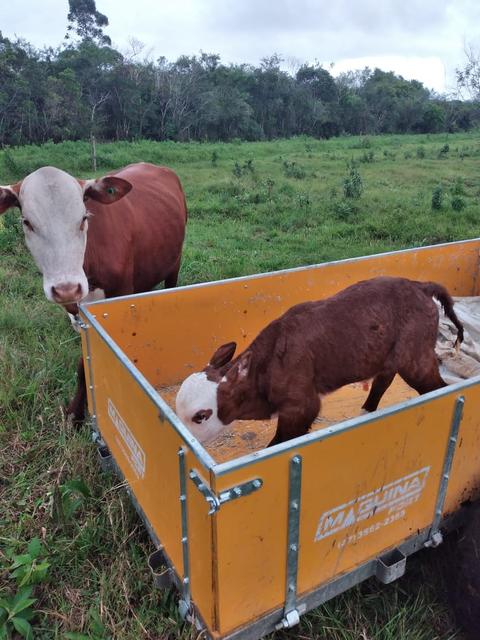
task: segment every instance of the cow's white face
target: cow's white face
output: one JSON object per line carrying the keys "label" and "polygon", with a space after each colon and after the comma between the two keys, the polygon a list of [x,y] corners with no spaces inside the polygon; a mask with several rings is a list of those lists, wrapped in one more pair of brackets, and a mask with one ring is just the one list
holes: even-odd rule
{"label": "cow's white face", "polygon": [[96,180],[80,181],[63,171],[53,167],[43,167],[30,174],[21,182],[8,187],[0,187],[0,214],[12,205],[21,207],[22,221],[26,244],[43,276],[43,284],[44,292],[48,300],[69,306],[78,302],[87,296],[89,288],[83,265],[87,239],[88,217],[86,202],[89,197],[105,204],[113,203],[130,191],[131,185],[125,180],[114,177],[106,177]]}
{"label": "cow's white face", "polygon": [[205,371],[192,374],[184,380],[176,396],[176,414],[200,442],[204,444],[213,440],[227,425],[223,424],[218,418],[217,395],[218,383],[208,379]]}
{"label": "cow's white face", "polygon": [[83,198],[83,189],[79,182],[67,173],[52,167],[46,167],[36,171],[25,178],[22,183],[19,194],[19,200],[21,204],[22,220],[26,244],[43,276],[43,286],[46,297],[52,302],[71,303],[77,302],[88,294],[88,282],[83,268],[83,264],[87,238],[88,220],[87,210]]}

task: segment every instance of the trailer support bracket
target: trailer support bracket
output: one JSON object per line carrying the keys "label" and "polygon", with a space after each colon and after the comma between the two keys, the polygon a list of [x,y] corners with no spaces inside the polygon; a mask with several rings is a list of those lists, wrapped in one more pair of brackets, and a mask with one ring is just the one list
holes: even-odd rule
{"label": "trailer support bracket", "polygon": [[453,413],[449,437],[445,454],[441,478],[438,491],[433,521],[429,536],[427,540],[424,544],[425,547],[436,547],[444,541],[440,530],[440,526],[450,475],[452,465],[457,442],[459,429],[463,414],[464,401],[464,396],[459,396],[456,401]]}
{"label": "trailer support bracket", "polygon": [[287,560],[286,593],[284,615],[283,619],[275,626],[278,630],[292,627],[299,623],[300,615],[305,609],[301,606],[297,606],[297,585],[299,542],[300,516],[301,496],[302,462],[302,457],[296,454],[290,461],[289,488],[288,515]]}
{"label": "trailer support bracket", "polygon": [[187,618],[190,612],[191,606],[190,569],[188,526],[187,493],[186,478],[185,449],[180,448],[178,452],[179,460],[179,475],[180,493],[181,515],[181,524],[182,536],[181,541],[182,545],[183,565],[182,592],[182,597],[179,602],[178,608],[180,615],[183,619]]}
{"label": "trailer support bracket", "polygon": [[210,505],[209,516],[219,510],[221,505],[234,500],[251,494],[259,489],[263,486],[263,482],[261,478],[256,478],[222,491],[217,495],[212,490],[196,470],[192,469],[189,473],[190,478],[209,504]]}

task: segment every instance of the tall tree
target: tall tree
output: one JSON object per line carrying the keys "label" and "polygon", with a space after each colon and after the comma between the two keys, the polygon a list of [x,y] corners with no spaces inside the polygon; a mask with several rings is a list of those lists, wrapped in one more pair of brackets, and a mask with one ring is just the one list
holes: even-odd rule
{"label": "tall tree", "polygon": [[68,23],[66,38],[68,39],[73,31],[80,39],[95,41],[101,45],[111,45],[111,39],[103,33],[103,28],[109,25],[108,17],[97,10],[95,0],[68,0],[69,6],[69,12],[67,17]]}

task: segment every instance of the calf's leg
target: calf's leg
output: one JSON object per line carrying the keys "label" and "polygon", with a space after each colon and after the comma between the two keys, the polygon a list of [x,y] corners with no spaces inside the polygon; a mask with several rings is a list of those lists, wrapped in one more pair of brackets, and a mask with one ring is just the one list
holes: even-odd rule
{"label": "calf's leg", "polygon": [[434,351],[430,358],[421,360],[422,365],[412,369],[401,369],[399,373],[406,383],[414,389],[421,395],[437,389],[442,388],[449,385],[442,379],[439,372],[437,360]]}
{"label": "calf's leg", "polygon": [[81,357],[78,364],[77,371],[77,387],[75,395],[67,407],[67,415],[72,415],[75,423],[80,423],[85,419],[86,397],[86,386],[84,365],[83,358]]}
{"label": "calf's leg", "polygon": [[274,445],[306,434],[320,410],[320,400],[317,394],[314,393],[309,396],[302,396],[302,406],[297,403],[285,404],[280,408],[276,433],[274,437],[267,446],[269,447]]}
{"label": "calf's leg", "polygon": [[385,371],[375,376],[368,396],[362,407],[362,409],[368,412],[375,411],[378,407],[378,405],[385,392],[391,384],[394,378],[396,371]]}

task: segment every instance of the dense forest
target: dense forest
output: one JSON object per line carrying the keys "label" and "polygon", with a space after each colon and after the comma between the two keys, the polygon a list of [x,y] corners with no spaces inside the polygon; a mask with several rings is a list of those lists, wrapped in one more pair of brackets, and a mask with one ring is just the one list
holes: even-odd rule
{"label": "dense forest", "polygon": [[105,140],[131,140],[143,138],[158,140],[260,140],[304,134],[324,138],[342,134],[421,133],[469,130],[480,122],[479,101],[451,99],[433,94],[416,80],[407,81],[400,76],[378,69],[344,73],[335,78],[323,66],[306,64],[289,73],[282,68],[282,59],[277,54],[262,60],[258,66],[222,63],[219,55],[202,53],[197,56],[183,56],[172,62],[162,57],[154,61],[142,56],[142,47],[134,41],[128,54],[116,50],[103,30],[108,24],[108,18],[97,11],[94,0],[69,0],[68,26],[65,43],[57,48],[37,49],[21,39],[11,40],[0,35],[0,144],[8,145],[82,139],[93,136]]}

